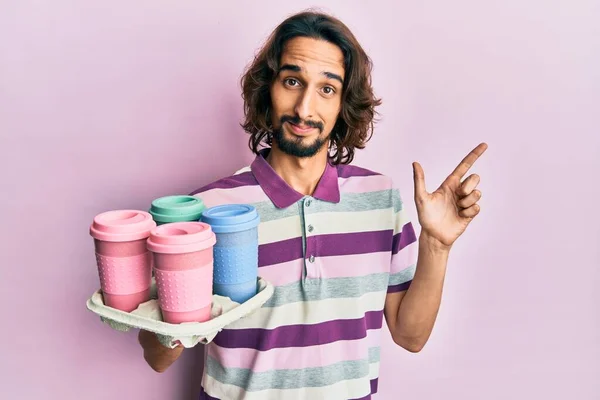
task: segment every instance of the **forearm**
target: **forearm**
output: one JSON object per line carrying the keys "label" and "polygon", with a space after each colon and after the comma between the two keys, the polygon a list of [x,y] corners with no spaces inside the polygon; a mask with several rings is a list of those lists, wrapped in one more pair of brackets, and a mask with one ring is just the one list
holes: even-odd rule
{"label": "forearm", "polygon": [[183,346],[179,346],[173,349],[168,348],[162,345],[154,333],[142,330],[140,330],[138,337],[139,342],[144,350],[144,358],[151,368],[158,372],[163,372],[179,358],[183,350]]}
{"label": "forearm", "polygon": [[449,252],[449,248],[430,238],[426,235],[421,234],[419,241],[417,268],[412,282],[400,303],[394,329],[394,340],[409,350],[418,351],[425,345],[432,331],[440,305]]}

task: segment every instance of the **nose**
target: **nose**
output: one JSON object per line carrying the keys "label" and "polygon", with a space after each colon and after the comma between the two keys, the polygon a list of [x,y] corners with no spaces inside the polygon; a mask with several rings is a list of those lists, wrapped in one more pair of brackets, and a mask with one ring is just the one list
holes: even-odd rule
{"label": "nose", "polygon": [[297,101],[295,111],[299,118],[304,121],[311,119],[315,113],[315,102],[316,100],[313,91],[308,89],[303,90]]}

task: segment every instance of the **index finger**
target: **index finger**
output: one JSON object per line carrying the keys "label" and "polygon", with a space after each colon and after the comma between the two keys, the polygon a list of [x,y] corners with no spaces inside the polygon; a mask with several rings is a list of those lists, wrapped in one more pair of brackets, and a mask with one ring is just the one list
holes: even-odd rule
{"label": "index finger", "polygon": [[454,170],[451,175],[461,179],[467,172],[475,162],[485,151],[488,147],[486,143],[480,143],[477,147],[472,150],[459,164]]}

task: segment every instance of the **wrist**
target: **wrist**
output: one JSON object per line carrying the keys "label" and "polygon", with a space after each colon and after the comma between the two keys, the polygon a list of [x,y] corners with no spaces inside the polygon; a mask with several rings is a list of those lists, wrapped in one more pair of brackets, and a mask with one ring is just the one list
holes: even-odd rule
{"label": "wrist", "polygon": [[419,237],[419,246],[431,253],[437,255],[441,255],[446,256],[450,253],[451,245],[446,245],[437,239],[433,237],[426,232],[422,231]]}

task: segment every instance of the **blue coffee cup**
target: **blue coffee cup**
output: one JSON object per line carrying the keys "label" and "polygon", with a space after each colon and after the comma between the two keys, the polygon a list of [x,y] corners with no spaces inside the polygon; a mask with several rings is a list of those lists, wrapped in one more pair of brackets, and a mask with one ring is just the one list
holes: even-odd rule
{"label": "blue coffee cup", "polygon": [[214,255],[213,284],[213,293],[228,297],[241,304],[257,294],[258,263],[258,226],[260,222],[260,218],[255,207],[244,204],[226,204],[205,209],[202,214],[201,221],[210,225],[216,236],[216,243],[213,248]]}

